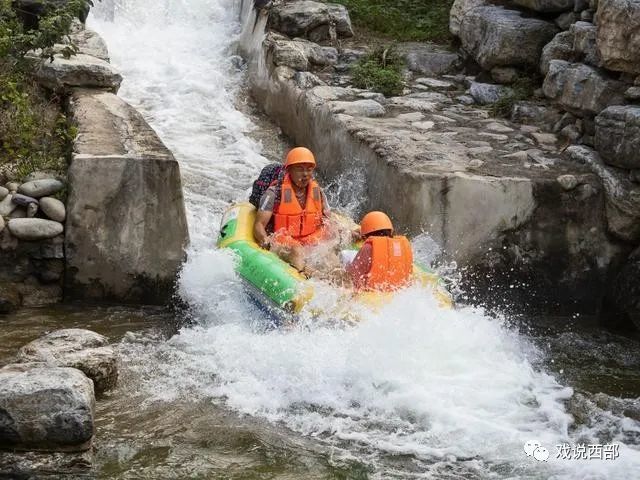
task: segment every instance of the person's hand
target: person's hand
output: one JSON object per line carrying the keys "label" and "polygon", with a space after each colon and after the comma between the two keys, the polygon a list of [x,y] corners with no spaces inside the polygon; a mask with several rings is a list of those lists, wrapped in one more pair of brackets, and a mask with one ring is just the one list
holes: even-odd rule
{"label": "person's hand", "polygon": [[353,242],[356,242],[362,239],[361,234],[360,227],[361,226],[357,225],[351,229],[351,237]]}

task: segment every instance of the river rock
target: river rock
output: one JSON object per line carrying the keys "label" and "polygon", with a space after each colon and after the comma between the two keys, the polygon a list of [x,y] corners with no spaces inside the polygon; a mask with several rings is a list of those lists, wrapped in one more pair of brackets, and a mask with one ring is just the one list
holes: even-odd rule
{"label": "river rock", "polygon": [[94,414],[95,404],[93,383],[82,372],[74,368],[63,368],[13,364],[0,369],[0,446],[13,449],[31,449],[57,451],[80,451],[89,449],[94,432]]}
{"label": "river rock", "polygon": [[322,3],[309,0],[300,0],[295,2],[281,3],[271,8],[269,19],[269,27],[291,37],[313,37],[317,41],[331,38],[331,27],[335,28],[336,36],[349,37],[354,36],[348,11],[343,5]]}
{"label": "river rock", "polygon": [[19,184],[16,182],[9,182],[4,186],[10,191],[8,192],[13,193],[17,191],[19,187]]}
{"label": "river rock", "polygon": [[36,362],[45,363],[50,366],[77,368],[86,374],[94,383],[96,394],[109,390],[115,386],[118,376],[115,351],[110,346],[107,338],[89,330],[79,329],[64,329],[52,332],[22,347],[18,353],[18,363]]}
{"label": "river rock", "polygon": [[9,193],[9,191],[7,188],[0,186],[0,201],[4,199]]}
{"label": "river rock", "polygon": [[38,198],[54,194],[61,190],[65,185],[59,180],[49,178],[49,179],[34,180],[24,183],[18,188],[18,192],[31,197]]}
{"label": "river rock", "polygon": [[601,0],[598,5],[596,17],[597,33],[597,47],[605,67],[612,70],[636,74],[640,74],[640,27],[640,3],[636,0]]}
{"label": "river rock", "polygon": [[625,103],[623,94],[625,87],[623,83],[607,77],[605,73],[587,65],[571,63],[560,60],[552,60],[549,65],[549,70],[545,78],[543,85],[544,94],[549,98],[554,100],[565,109],[580,116],[587,115],[596,115],[608,106]]}
{"label": "river rock", "polygon": [[574,0],[511,0],[514,4],[528,9],[543,13],[553,13],[569,11],[574,9]]}
{"label": "river rock", "polygon": [[12,201],[13,195],[9,193],[4,199],[0,201],[0,216],[4,217],[8,216],[19,206]]}
{"label": "river rock", "polygon": [[66,211],[65,206],[63,202],[55,198],[51,197],[44,197],[40,199],[40,207],[43,212],[48,218],[57,222],[64,222],[66,215]]}
{"label": "river rock", "polygon": [[573,175],[569,174],[565,174],[557,177],[558,184],[559,183],[565,191],[569,191],[574,189],[579,183],[577,178]]}
{"label": "river rock", "polygon": [[38,200],[32,197],[25,195],[17,193],[12,196],[12,201],[17,205],[26,207],[31,204],[34,203],[37,205],[39,203]]}
{"label": "river rock", "polygon": [[63,232],[64,228],[61,223],[50,220],[35,218],[15,218],[8,221],[8,229],[15,237],[21,240],[32,241],[36,241],[55,237]]}
{"label": "river rock", "polygon": [[483,69],[490,70],[495,67],[503,66],[510,67],[537,68],[543,48],[559,31],[555,24],[540,19],[524,16],[521,12],[497,6],[481,6],[468,11],[464,17],[460,26],[460,37],[463,49],[470,54]]}
{"label": "river rock", "polygon": [[5,226],[5,222],[3,217],[1,215],[0,218],[0,232],[2,232],[2,230],[3,230]]}
{"label": "river rock", "polygon": [[472,82],[469,91],[469,93],[478,104],[489,104],[497,102],[501,98],[509,94],[512,90],[501,85],[487,84],[486,83]]}
{"label": "river rock", "polygon": [[105,61],[89,55],[78,54],[66,59],[62,54],[56,54],[52,62],[48,60],[43,60],[35,75],[38,82],[44,86],[53,90],[62,90],[74,87],[83,87],[102,88],[116,92],[123,78],[112,65]]}
{"label": "river rock", "polygon": [[596,118],[595,143],[596,148],[606,163],[613,166],[629,169],[640,169],[640,106],[611,106],[602,111]]}
{"label": "river rock", "polygon": [[19,291],[15,285],[11,283],[0,283],[0,314],[10,313],[16,310],[20,307],[22,303],[22,299]]}

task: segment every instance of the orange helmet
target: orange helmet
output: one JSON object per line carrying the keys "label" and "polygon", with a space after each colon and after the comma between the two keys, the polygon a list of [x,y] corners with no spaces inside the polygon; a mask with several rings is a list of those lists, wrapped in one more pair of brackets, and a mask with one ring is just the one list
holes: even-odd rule
{"label": "orange helmet", "polygon": [[312,164],[315,168],[316,164],[315,158],[313,154],[308,148],[302,147],[295,147],[288,152],[285,163],[285,168],[297,164]]}
{"label": "orange helmet", "polygon": [[376,231],[383,230],[393,230],[393,226],[391,221],[388,216],[384,213],[379,211],[373,211],[366,214],[362,219],[360,225],[362,235],[367,235]]}

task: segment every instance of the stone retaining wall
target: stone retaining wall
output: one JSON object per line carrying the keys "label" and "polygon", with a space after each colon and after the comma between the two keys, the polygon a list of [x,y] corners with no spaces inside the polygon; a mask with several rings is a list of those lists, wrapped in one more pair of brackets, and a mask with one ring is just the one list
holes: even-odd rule
{"label": "stone retaining wall", "polygon": [[0,313],[23,306],[35,306],[67,300],[79,300],[161,304],[171,301],[174,283],[188,242],[188,231],[178,163],[140,114],[115,95],[123,77],[108,63],[107,47],[98,35],[77,22],[72,37],[81,52],[67,60],[62,54],[54,55],[53,61],[42,61],[34,76],[42,85],[68,98],[68,110],[78,130],[67,178],[50,179],[44,174],[46,181],[64,183],[66,187],[66,206],[59,200],[21,191],[24,186],[14,181],[0,188]]}

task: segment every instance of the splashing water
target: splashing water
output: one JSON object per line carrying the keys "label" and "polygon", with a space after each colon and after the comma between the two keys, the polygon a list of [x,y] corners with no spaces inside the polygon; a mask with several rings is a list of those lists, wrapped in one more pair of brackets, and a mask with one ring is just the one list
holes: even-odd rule
{"label": "splashing water", "polygon": [[[229,204],[245,197],[252,180],[267,160],[261,155],[261,145],[249,136],[256,125],[237,108],[245,76],[232,55],[233,40],[242,33],[238,20],[238,3],[220,0],[165,1],[125,0],[99,3],[89,24],[106,38],[114,65],[121,70],[125,79],[119,94],[141,111],[181,164],[192,245],[180,279],[180,294],[193,308],[195,326],[186,327],[167,342],[144,343],[121,352],[140,373],[140,380],[155,402],[180,398],[211,399],[237,412],[262,417],[314,438],[343,458],[357,457],[373,466],[376,477],[433,475],[443,478],[629,478],[629,472],[640,471],[640,455],[637,445],[623,443],[629,431],[640,431],[638,423],[615,415],[608,438],[621,444],[617,461],[563,461],[555,458],[555,444],[583,440],[599,442],[598,427],[576,429],[565,405],[574,392],[544,371],[545,356],[526,338],[507,328],[502,320],[489,317],[478,309],[438,310],[434,299],[416,287],[402,292],[377,313],[361,308],[363,323],[347,326],[304,316],[299,325],[287,330],[264,330],[261,311],[248,300],[234,271],[234,257],[213,247],[220,217]],[[339,291],[320,282],[313,308],[329,310],[335,306]],[[524,454],[523,443],[536,439],[552,452],[548,462],[540,462]],[[335,184],[336,196],[351,213],[357,212],[357,202],[345,195],[347,189]],[[421,259],[430,259],[428,237],[421,237],[416,245]],[[388,458],[410,456],[400,467]],[[253,32],[255,45],[259,45],[259,32]]]}

